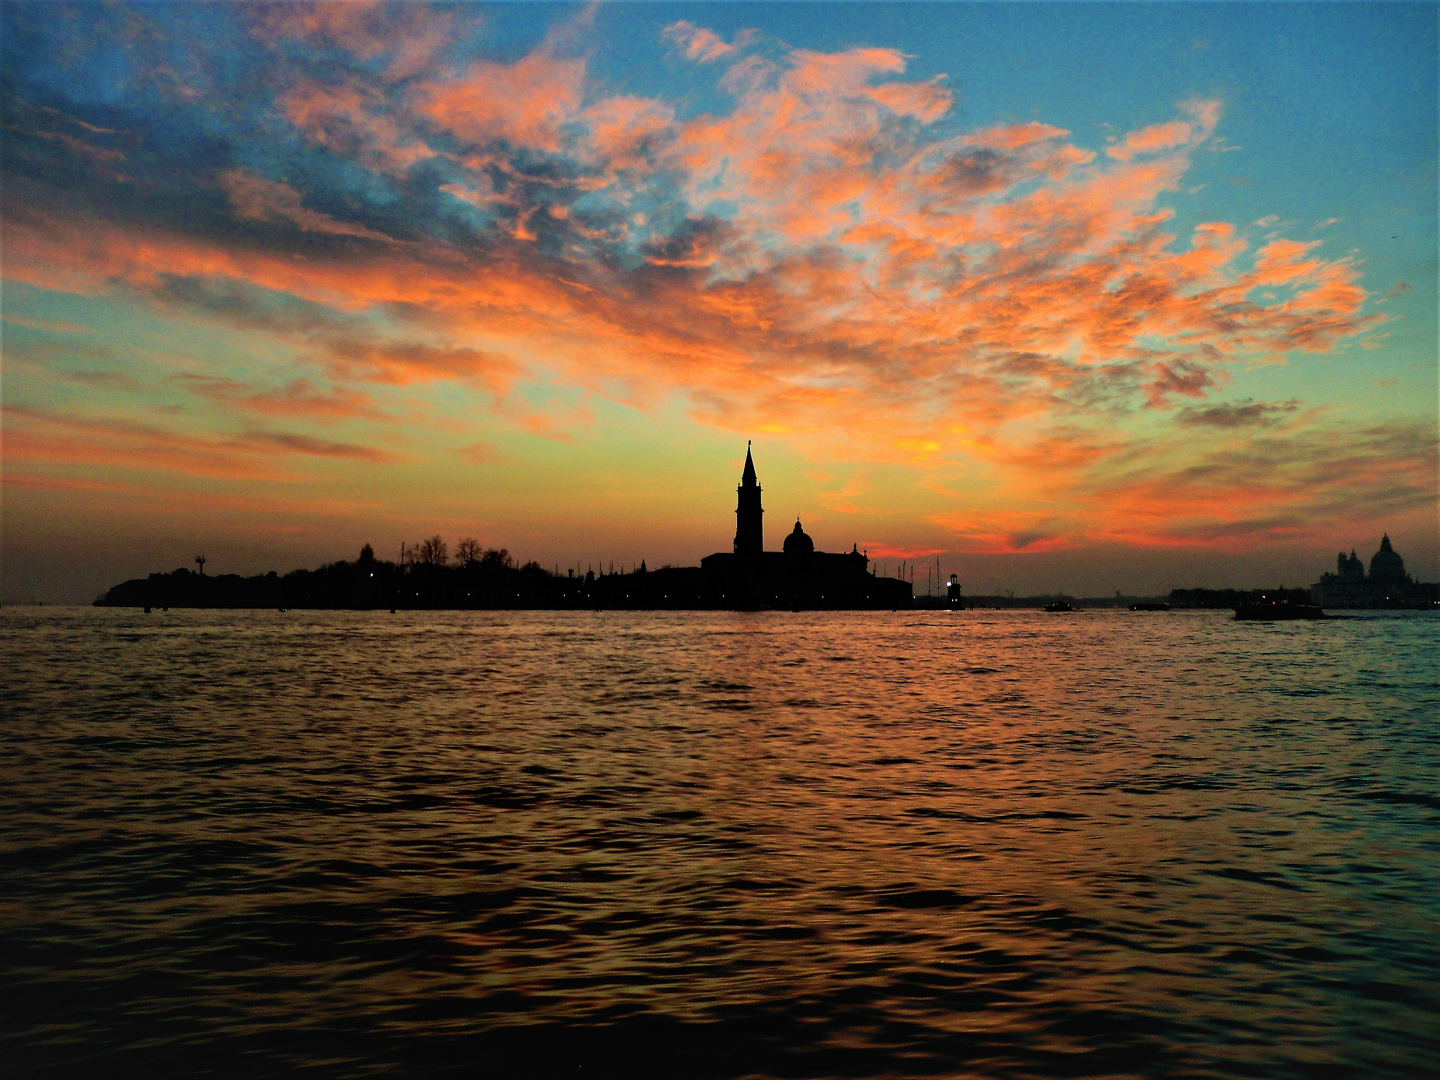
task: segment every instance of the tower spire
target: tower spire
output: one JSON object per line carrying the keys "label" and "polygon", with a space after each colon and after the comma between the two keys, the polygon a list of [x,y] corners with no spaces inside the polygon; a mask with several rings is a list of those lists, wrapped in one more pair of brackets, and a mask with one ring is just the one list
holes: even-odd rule
{"label": "tower spire", "polygon": [[763,509],[761,503],[761,491],[753,461],[751,443],[747,439],[747,453],[741,483],[737,489],[737,529],[733,548],[737,555],[758,556],[763,550]]}

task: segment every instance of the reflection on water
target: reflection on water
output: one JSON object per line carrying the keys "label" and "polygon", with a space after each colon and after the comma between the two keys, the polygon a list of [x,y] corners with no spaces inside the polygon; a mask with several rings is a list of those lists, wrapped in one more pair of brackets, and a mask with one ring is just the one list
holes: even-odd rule
{"label": "reflection on water", "polygon": [[1440,705],[1434,616],[1406,614],[1302,624],[1235,624],[1220,613],[280,613],[9,609],[0,614],[0,837],[5,1061],[25,1074],[188,1069],[264,1076],[307,1066],[326,1076],[453,1067],[486,1075],[1037,1076],[1410,1076],[1432,1067],[1440,1050]]}

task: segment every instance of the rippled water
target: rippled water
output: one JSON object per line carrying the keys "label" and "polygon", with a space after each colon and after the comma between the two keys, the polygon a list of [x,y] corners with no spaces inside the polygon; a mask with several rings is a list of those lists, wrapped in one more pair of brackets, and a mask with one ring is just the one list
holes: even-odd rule
{"label": "rippled water", "polygon": [[1440,1061],[1440,618],[1400,613],[1308,624],[1233,623],[1222,613],[311,613],[10,609],[0,612],[0,889],[1,1059],[12,1074],[436,1072],[445,1067],[485,1076],[1412,1076]]}

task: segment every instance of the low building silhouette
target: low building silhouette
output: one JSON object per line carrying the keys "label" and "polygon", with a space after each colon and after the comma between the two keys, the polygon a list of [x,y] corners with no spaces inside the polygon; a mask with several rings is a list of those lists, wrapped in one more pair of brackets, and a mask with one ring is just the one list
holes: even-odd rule
{"label": "low building silhouette", "polygon": [[1414,581],[1406,571],[1403,558],[1394,550],[1387,533],[1382,538],[1380,549],[1370,558],[1369,574],[1353,548],[1348,557],[1342,552],[1337,555],[1337,568],[1334,573],[1326,572],[1310,589],[1311,602],[1324,608],[1417,608],[1434,606],[1437,598],[1437,586]]}

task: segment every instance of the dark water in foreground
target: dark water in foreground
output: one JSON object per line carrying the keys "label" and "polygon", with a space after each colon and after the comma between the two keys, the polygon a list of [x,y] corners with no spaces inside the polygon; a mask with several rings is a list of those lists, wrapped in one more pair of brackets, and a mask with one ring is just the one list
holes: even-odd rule
{"label": "dark water in foreground", "polygon": [[8,609],[0,613],[0,1070],[14,1075],[427,1073],[447,1066],[479,1076],[1433,1076],[1440,1049],[1440,618],[1405,613],[1308,624],[1236,624],[1220,613],[1129,614],[255,613]]}

